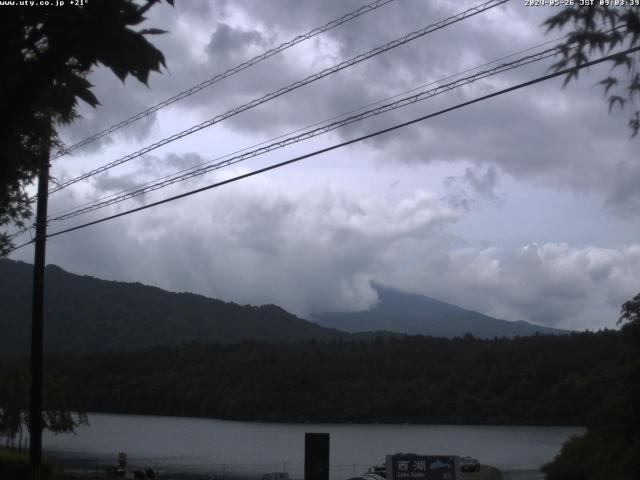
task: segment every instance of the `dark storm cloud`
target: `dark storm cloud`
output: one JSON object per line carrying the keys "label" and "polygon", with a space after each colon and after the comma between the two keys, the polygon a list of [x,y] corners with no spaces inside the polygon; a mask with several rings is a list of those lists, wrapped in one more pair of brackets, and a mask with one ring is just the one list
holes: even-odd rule
{"label": "dark storm cloud", "polygon": [[590,83],[576,85],[575,89],[560,90],[560,80],[553,83],[492,100],[441,116],[435,121],[427,121],[421,127],[414,143],[400,142],[387,146],[384,152],[388,155],[395,153],[397,157],[416,162],[440,161],[453,162],[493,163],[518,180],[539,182],[560,189],[568,189],[578,192],[596,192],[604,198],[612,196],[611,206],[631,198],[616,192],[619,186],[614,184],[614,177],[628,159],[634,157],[635,144],[629,141],[622,116],[603,117],[607,108],[599,95],[585,96],[586,90],[595,88]]}
{"label": "dark storm cloud", "polygon": [[611,193],[606,201],[606,206],[618,215],[635,219],[640,215],[640,164],[636,161],[622,161],[617,164],[617,168],[615,174]]}
{"label": "dark storm cloud", "polygon": [[447,189],[447,193],[444,198],[446,202],[455,208],[461,208],[467,211],[480,202],[500,202],[496,189],[499,182],[497,170],[494,166],[488,166],[484,172],[467,167],[463,175],[446,177],[443,183]]}
{"label": "dark storm cloud", "polygon": [[[336,309],[365,309],[376,301],[370,280],[426,294],[500,317],[574,328],[613,325],[620,304],[635,294],[639,283],[640,247],[636,245],[606,248],[555,243],[528,244],[514,250],[468,247],[447,231],[467,209],[500,199],[500,180],[505,174],[523,182],[598,194],[613,212],[630,216],[639,211],[638,170],[634,165],[636,143],[629,142],[624,116],[605,117],[607,106],[594,85],[607,71],[594,69],[584,79],[561,90],[561,80],[504,96],[368,142],[358,152],[376,165],[464,164],[472,166],[450,182],[457,202],[442,202],[434,195],[421,192],[399,192],[393,200],[350,188],[286,185],[264,179],[135,215],[51,242],[50,260],[76,272],[149,283],[174,290],[187,290],[242,303],[277,303],[299,314]],[[77,140],[213,76],[220,70],[361,6],[362,2],[335,0],[319,2],[239,0],[235,2],[177,2],[176,8],[153,8],[149,24],[172,32],[153,40],[167,57],[168,72],[152,76],[149,89],[130,80],[123,86],[110,72],[99,68],[91,77],[102,105],[97,111],[83,110],[85,119],[65,131],[65,140]],[[513,1],[508,6],[468,20],[291,93],[225,122],[226,128],[245,135],[251,142],[322,120],[543,41],[539,25],[549,10],[525,8]],[[144,139],[141,146],[220,113],[467,7],[471,2],[395,2],[205,90],[114,136],[112,141]],[[203,151],[189,155],[171,154],[173,146],[120,172],[97,178],[88,188],[59,196],[55,208],[64,208],[92,198],[91,193],[108,192],[201,163]],[[404,121],[547,72],[546,64],[514,71],[497,78],[343,130],[340,134],[344,139]]]}
{"label": "dark storm cloud", "polygon": [[[195,25],[192,9],[156,9],[149,23],[158,22],[172,33],[154,39],[166,55],[170,73],[153,76],[151,91],[129,81],[126,89],[112,78],[108,81],[111,72],[97,71],[96,83],[103,85],[98,97],[110,99],[108,105],[74,128],[73,140],[83,137],[101,127],[111,124],[223,70],[222,64],[238,63],[263,50],[358,7],[361,3],[332,0],[318,4],[314,2],[236,2],[234,9],[243,11],[245,26],[232,23],[227,3],[212,2],[208,9],[198,11],[199,18]],[[500,37],[487,27],[487,18],[483,15],[469,19],[331,76],[229,120],[224,124],[249,135],[262,132],[276,134],[326,119],[468,67],[469,61],[464,54],[473,45],[472,57],[479,63],[529,45],[527,36],[510,32]],[[446,17],[467,6],[428,2],[399,2],[389,5],[324,34],[180,102],[180,107],[199,110],[208,117],[219,114],[338,62]],[[348,137],[405,119],[408,112],[399,111],[344,129],[343,135]],[[423,136],[419,127],[373,141],[373,145],[383,146],[392,139],[416,140]],[[122,131],[137,139],[150,132],[155,120],[151,119]],[[192,40],[199,30],[209,39],[199,48]],[[516,20],[524,15],[522,9],[510,8],[509,12]],[[336,53],[314,58],[331,44]],[[200,48],[207,54],[199,60],[194,60],[194,51]],[[175,122],[170,130],[177,131],[190,125]],[[181,27],[183,18],[189,18],[189,30]]]}
{"label": "dark storm cloud", "polygon": [[[90,76],[90,81],[94,86],[93,90],[100,103],[95,109],[82,102],[78,104],[79,119],[69,126],[63,126],[58,129],[66,145],[72,145],[96,133],[146,109],[150,106],[150,96],[146,95],[141,86],[136,84],[130,79],[123,84],[111,71],[103,67],[97,69]],[[156,115],[152,114],[140,120],[131,126],[118,132],[116,136],[107,136],[93,143],[83,147],[83,152],[91,152],[95,151],[105,144],[112,144],[118,137],[133,141],[142,141],[146,139],[151,131],[156,121]]]}
{"label": "dark storm cloud", "polygon": [[210,54],[215,63],[221,68],[224,66],[228,68],[243,62],[246,58],[250,58],[249,54],[251,47],[260,47],[264,50],[266,45],[266,41],[262,34],[255,30],[246,30],[238,28],[234,28],[227,24],[223,23],[219,23],[211,37],[206,49]]}
{"label": "dark storm cloud", "polygon": [[[313,88],[313,94],[300,99],[308,104],[310,108],[300,109],[296,118],[307,123],[313,118],[317,121],[326,110],[328,117],[415,86],[419,83],[453,73],[463,61],[460,51],[467,50],[470,44],[483,46],[475,55],[479,61],[492,59],[505,53],[504,41],[482,27],[482,18],[470,18],[444,32],[437,32],[381,55],[310,87],[302,87],[307,90]],[[326,38],[338,47],[337,54],[323,63],[328,66],[369,50],[409,32],[440,20],[453,13],[453,9],[434,2],[412,2],[387,5],[378,11],[325,34],[321,38]],[[271,28],[281,29],[310,21],[309,9],[311,5],[297,3],[297,8],[291,8],[291,2],[269,3],[256,8],[245,7],[245,11],[259,22],[269,21]],[[522,39],[510,39],[509,49],[514,49],[524,44]],[[344,9],[343,2],[325,2],[336,10],[336,5]],[[297,120],[289,112],[281,116],[290,122]],[[279,13],[274,16],[272,10]],[[465,8],[460,6],[455,11]]]}
{"label": "dark storm cloud", "polygon": [[[367,273],[383,261],[388,247],[399,247],[398,242],[434,236],[455,219],[455,214],[431,196],[421,193],[393,202],[358,191],[318,186],[295,191],[289,185],[260,180],[247,185],[230,187],[192,201],[172,203],[164,209],[154,209],[113,222],[106,226],[88,229],[61,242],[51,242],[49,261],[67,266],[70,270],[85,273],[84,259],[90,250],[102,252],[91,261],[91,271],[108,278],[135,279],[174,290],[186,290],[243,303],[276,303],[299,314],[320,310],[366,308],[375,301],[375,294],[367,280]],[[60,202],[57,208],[66,207]]]}
{"label": "dark storm cloud", "polygon": [[493,200],[497,200],[497,196],[495,190],[498,184],[498,175],[495,167],[489,166],[484,173],[474,172],[471,168],[466,168],[463,180],[476,192],[484,199]]}
{"label": "dark storm cloud", "polygon": [[[620,130],[624,124],[617,115],[603,123],[602,114],[607,108],[593,87],[607,69],[592,69],[587,79],[562,90],[559,80],[452,114],[368,142],[384,151],[383,157],[393,156],[407,160],[493,162],[518,179],[533,179],[559,187],[585,191],[596,190],[613,197],[611,204],[623,197],[614,194],[609,190],[616,167],[632,153],[634,145],[620,146],[625,136]],[[229,125],[240,131],[267,131],[274,134],[279,128],[294,128],[353,109],[469,66],[471,57],[477,65],[553,37],[543,37],[541,26],[546,14],[509,5],[492,17],[478,16],[377,57],[367,62],[323,80],[230,121]],[[421,27],[453,13],[451,5],[414,2],[388,6],[346,27],[335,29],[325,35],[338,46],[338,60],[367,50],[412,29]],[[406,112],[432,110],[546,73],[547,64],[513,71],[488,82],[494,87],[474,87],[422,104],[418,108],[399,111],[342,129],[343,138],[349,138],[411,118]],[[253,2],[240,2],[239,6],[250,17],[277,30],[292,25],[304,25],[310,16],[308,8],[286,2],[276,6],[261,4],[257,9]],[[304,76],[293,63],[284,60],[263,67],[260,77],[265,79],[265,86]],[[248,100],[247,93],[255,93],[255,83],[248,78],[235,83],[236,95],[230,94],[229,100],[237,101]],[[507,18],[513,26],[500,35],[494,34],[499,22]],[[328,10],[337,9],[336,2],[329,2]],[[384,22],[375,21],[376,15],[384,16]],[[456,5],[456,12],[465,7]]]}
{"label": "dark storm cloud", "polygon": [[134,175],[121,175],[117,176],[107,172],[106,173],[96,176],[93,182],[93,186],[100,192],[111,192],[131,189],[137,187],[140,182],[136,179]]}
{"label": "dark storm cloud", "polygon": [[[112,73],[98,69],[94,75],[99,97],[109,100],[97,113],[84,109],[85,121],[69,130],[68,136],[72,142],[134,114],[148,106],[223,71],[226,67],[245,60],[264,49],[268,38],[270,47],[362,5],[355,2],[330,1],[317,5],[313,3],[286,2],[265,7],[260,1],[236,6],[244,11],[250,24],[260,25],[266,34],[251,28],[228,24],[220,20],[228,17],[228,9],[215,3],[209,10],[200,12],[202,25],[194,24],[193,32],[216,25],[206,45],[200,47],[207,53],[205,61],[194,61],[193,50],[198,48],[180,25],[182,17],[192,13],[188,7],[183,13],[178,5],[174,11],[165,8],[154,10],[149,23],[158,23],[172,33],[152,39],[166,54],[169,72],[162,75],[153,75],[151,92],[129,81],[126,90],[116,81],[108,81]],[[237,76],[231,81],[225,81],[223,96],[213,87],[181,102],[184,107],[201,108],[209,113],[218,113],[313,73],[321,66],[329,66],[351,55],[368,50],[399,35],[390,26],[399,21],[389,21],[397,16],[396,11],[404,12],[402,18],[412,18],[410,10],[419,4],[415,3],[408,9],[387,7],[326,33],[308,42],[302,54],[311,65],[301,65],[295,56],[295,49]],[[243,116],[243,121],[234,121],[234,127],[252,132],[261,127],[273,130],[274,125],[299,126],[369,103],[385,95],[402,74],[411,77],[420,65],[424,65],[425,52],[420,49],[402,47],[391,55],[383,55],[357,68],[351,81],[351,72],[340,73],[342,86],[330,81],[320,82],[319,90],[310,95],[309,88],[304,86],[307,105],[295,98],[292,103],[282,102],[270,109],[270,122],[254,121]],[[337,44],[340,54],[319,63],[313,59],[314,43],[327,41]],[[145,123],[126,128],[135,139],[148,133],[153,123],[152,118]],[[424,16],[429,19],[445,15],[446,10]],[[400,86],[408,85],[407,79],[400,81]],[[413,22],[416,28],[424,25]],[[381,82],[370,82],[379,77]],[[385,15],[383,22],[379,15]]]}
{"label": "dark storm cloud", "polygon": [[[129,81],[125,90],[117,81],[106,81],[111,72],[97,70],[95,83],[109,87],[100,87],[99,97],[108,99],[106,106],[73,128],[73,140],[94,131],[98,126],[106,126],[212,76],[222,70],[219,64],[226,64],[232,59],[238,63],[269,47],[359,7],[361,3],[332,0],[324,2],[236,2],[233,9],[243,11],[245,27],[231,23],[227,2],[211,2],[208,8],[198,8],[196,24],[192,6],[153,9],[149,23],[157,23],[172,33],[152,39],[166,54],[169,72],[162,75],[153,75],[151,91]],[[462,53],[471,45],[479,46],[473,54],[479,62],[505,54],[504,39],[485,27],[486,18],[478,16],[398,48],[301,90],[300,96],[290,95],[269,105],[268,113],[244,114],[228,123],[238,129],[248,132],[300,126],[336,115],[414,86],[419,83],[453,73],[464,61]],[[408,32],[437,21],[466,7],[432,2],[397,2],[333,30],[220,84],[224,89],[223,96],[217,85],[182,101],[180,106],[202,109],[208,113],[218,113],[301,78],[356,54],[361,53]],[[314,59],[321,42],[336,46],[336,53],[330,57]],[[134,137],[148,134],[153,123],[152,118],[145,125],[130,127]],[[513,34],[507,34],[510,50],[526,44],[525,40]],[[208,37],[206,44],[200,46],[194,41],[199,31]],[[206,54],[204,58],[195,61],[193,54],[200,47]],[[181,25],[183,21],[188,22],[188,30]],[[511,9],[513,15],[518,14],[519,9]]]}
{"label": "dark storm cloud", "polygon": [[[576,84],[564,90],[559,89],[560,81],[514,95],[431,120],[430,122],[367,142],[381,150],[381,156],[428,162],[436,160],[494,163],[518,179],[533,179],[560,187],[581,190],[598,190],[607,196],[616,165],[627,157],[633,147],[619,149],[620,130],[615,117],[609,122],[601,122],[604,105],[601,98],[593,94],[595,80],[604,70],[592,72],[593,81]],[[489,26],[495,27],[501,16],[488,22],[486,17],[478,16],[344,71],[228,121],[228,125],[242,132],[264,132],[274,134],[334,116],[415,86],[465,68],[470,65],[469,54],[476,64],[491,60],[545,38],[540,27],[545,15],[510,6],[503,10],[515,27],[498,36]],[[406,32],[450,15],[453,11],[451,5],[414,3],[388,6],[371,15],[324,35],[338,46],[337,61],[397,37],[399,32]],[[516,70],[488,82],[495,87],[475,87],[424,103],[414,109],[405,109],[341,129],[343,138],[349,138],[411,118],[410,112],[423,112],[449,105],[547,72],[544,66]],[[308,8],[285,2],[274,7],[241,2],[239,6],[249,18],[274,30],[283,30],[292,25],[304,25],[310,17]],[[305,76],[306,72],[285,56],[257,68],[263,92]],[[221,108],[231,108],[260,94],[253,77],[241,75],[234,83],[234,87],[220,104]],[[329,2],[328,11],[339,9],[335,2]],[[530,33],[519,27],[518,21],[530,29]],[[384,15],[384,22],[375,21],[377,15]],[[465,142],[460,142],[460,132],[464,132]]]}
{"label": "dark storm cloud", "polygon": [[[111,169],[92,177],[91,182],[93,188],[99,193],[135,190],[145,186],[150,182],[154,184],[169,177],[165,173],[168,168],[171,172],[171,176],[189,171],[205,163],[205,159],[197,153],[185,153],[180,155],[173,153],[163,155],[145,155],[138,161],[133,163],[134,168],[125,173],[114,173]],[[183,185],[189,184],[194,180],[186,180],[179,183]]]}
{"label": "dark storm cloud", "polygon": [[205,162],[205,158],[197,153],[192,152],[190,153],[184,153],[180,154],[170,153],[164,156],[164,162],[172,167],[176,168],[180,170],[189,169],[193,167],[199,166]]}
{"label": "dark storm cloud", "polygon": [[614,326],[619,305],[636,292],[640,267],[640,245],[616,248],[602,248],[555,243],[531,244],[505,253],[493,248],[464,247],[446,231],[461,214],[438,201],[434,196],[420,192],[391,201],[357,190],[314,186],[296,189],[287,184],[261,179],[123,218],[116,221],[50,240],[49,260],[73,271],[114,279],[135,280],[178,291],[191,291],[248,304],[276,303],[300,315],[318,311],[366,309],[377,301],[370,280],[435,297],[498,317],[514,320],[523,319],[546,325],[574,328]]}

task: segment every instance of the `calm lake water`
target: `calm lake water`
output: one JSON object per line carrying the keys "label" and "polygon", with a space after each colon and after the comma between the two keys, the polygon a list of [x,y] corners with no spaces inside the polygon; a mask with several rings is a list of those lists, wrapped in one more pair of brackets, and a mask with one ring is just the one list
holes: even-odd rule
{"label": "calm lake water", "polygon": [[43,440],[45,451],[68,462],[73,460],[91,469],[93,464],[98,469],[117,464],[117,452],[127,452],[130,464],[172,471],[233,476],[257,476],[263,473],[287,470],[293,478],[303,478],[304,432],[330,432],[331,479],[343,480],[375,464],[383,462],[386,454],[399,452],[425,454],[448,454],[471,455],[484,463],[508,470],[525,470],[536,469],[553,458],[567,438],[584,430],[576,427],[538,427],[407,425],[315,424],[281,424],[238,422],[193,418],[103,414],[89,414],[90,426],[77,428],[77,435],[53,435],[46,432]]}

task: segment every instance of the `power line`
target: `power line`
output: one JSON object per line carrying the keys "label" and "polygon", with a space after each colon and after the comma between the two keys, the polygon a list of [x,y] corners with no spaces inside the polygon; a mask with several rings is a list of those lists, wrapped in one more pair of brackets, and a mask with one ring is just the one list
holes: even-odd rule
{"label": "power line", "polygon": [[491,0],[482,4],[469,9],[399,38],[345,61],[316,73],[254,100],[173,135],[165,138],[146,147],[65,182],[49,190],[49,195],[85,179],[141,156],[160,147],[227,119],[315,81],[342,70],[428,34],[505,3],[510,0]]}
{"label": "power line", "polygon": [[[362,110],[416,91],[431,85],[435,85],[447,80],[458,77],[466,73],[476,70],[553,43],[569,36],[569,33],[547,41],[512,53],[484,63],[427,83],[395,95],[384,98],[371,103],[334,116],[277,136],[202,163],[198,164],[141,184],[136,187],[109,194],[73,207],[66,208],[51,215],[61,216],[68,212],[76,211],[82,208],[98,204],[102,205],[105,200],[126,195],[132,198],[140,195],[133,194],[142,188],[193,170],[242,152],[255,148],[296,133],[304,131],[323,123],[338,119]],[[10,236],[10,238],[19,237],[27,231],[28,226]],[[54,218],[50,221],[60,220],[60,218]],[[611,30],[615,30],[621,27],[616,27]],[[121,198],[118,203],[125,200]],[[96,210],[93,207],[90,211]],[[153,188],[149,191],[157,190]],[[116,202],[108,202],[112,204]]]}
{"label": "power line", "polygon": [[21,244],[13,248],[7,252],[7,255],[17,250],[34,243],[34,241],[33,239],[29,241]]}
{"label": "power line", "polygon": [[542,60],[553,56],[558,52],[558,48],[551,48],[475,74],[398,100],[394,102],[322,126],[305,132],[232,157],[214,164],[190,170],[186,173],[158,181],[149,185],[91,205],[71,210],[70,212],[49,219],[49,223],[65,220],[146,194],[182,181],[214,171],[246,160],[329,132],[353,123],[422,101],[435,96],[491,76]]}
{"label": "power line", "polygon": [[[419,90],[423,88],[443,82],[473,71],[545,46],[566,38],[571,34],[566,34],[524,49],[523,49],[484,63],[427,83],[418,86],[400,93],[377,100],[373,102],[313,123],[288,132],[254,144],[201,163],[183,169],[143,183],[131,188],[121,190],[80,204],[75,206],[56,211],[52,216],[61,214],[101,202],[110,198],[126,194],[138,189],[212,163],[215,161],[230,157],[233,155],[270,143],[290,135],[307,130],[327,122],[330,122],[365,109]],[[607,33],[617,30],[623,27],[619,25],[608,30]],[[606,22],[601,22],[597,27],[601,27]]]}
{"label": "power line", "polygon": [[31,229],[33,227],[24,227],[18,231],[11,234],[8,234],[7,237],[10,240],[12,240],[22,235]]}
{"label": "power line", "polygon": [[432,85],[436,85],[448,80],[453,79],[462,75],[514,57],[551,44],[569,36],[568,34],[547,41],[512,53],[474,67],[469,68],[457,73],[449,75],[443,78],[426,83],[398,94],[381,99],[371,103],[314,123],[257,143],[215,158],[211,160],[177,171],[138,185],[138,186],[112,193],[84,203],[55,212],[51,216],[60,216],[68,212],[74,211],[97,204],[115,197],[120,197],[134,192],[140,189],[185,173],[194,171],[212,163],[248,151],[294,134],[308,130],[312,128],[347,116],[366,109],[417,91]]}
{"label": "power line", "polygon": [[[157,206],[231,183],[241,180],[306,159],[393,131],[476,103],[526,87],[598,64],[608,61],[622,55],[626,55],[640,51],[640,46],[638,46],[591,61],[582,64],[578,66],[568,68],[527,81],[472,100],[460,103],[433,113],[362,136],[321,149],[266,167],[203,187],[174,196],[149,204],[122,212],[46,235],[48,238],[71,232]],[[27,242],[9,251],[10,253],[33,242]]]}
{"label": "power line", "polygon": [[395,0],[377,0],[354,11],[348,13],[337,19],[331,21],[322,26],[313,29],[258,55],[245,62],[216,75],[205,81],[161,102],[147,109],[101,131],[71,146],[67,147],[52,158],[55,159],[65,155],[79,148],[95,141],[126,126],[152,114],[163,108],[192,95],[220,81],[244,70],[283,51],[311,38],[341,25],[360,16],[370,12]]}
{"label": "power line", "polygon": [[[286,146],[318,135],[313,132],[307,132],[300,138],[294,141],[289,137],[285,142],[278,142],[277,146],[271,145],[267,148],[262,148],[250,152],[252,148],[264,145],[292,134],[306,130],[318,125],[380,103],[387,100],[399,97],[403,94],[399,94],[333,117],[327,120],[321,121],[245,148],[200,164],[196,166],[187,168],[142,184],[132,189],[117,192],[77,206],[64,209],[52,214],[52,218],[48,219],[48,223],[64,220],[133,198],[187,179],[207,173],[218,169]],[[522,52],[515,53],[444,78],[412,89],[403,93],[409,93],[477,69],[515,55]],[[20,230],[7,237],[12,240],[26,233],[31,227],[25,227]],[[227,157],[233,157],[228,160],[209,167],[204,166]],[[379,111],[362,117],[357,120],[361,120],[385,112]],[[239,153],[249,151],[249,154],[232,156]],[[330,131],[325,125],[322,134]],[[449,89],[432,94],[434,96],[449,90]],[[522,51],[530,51],[537,47],[532,47]],[[545,45],[553,42],[553,40],[542,44]],[[344,125],[339,125],[331,129],[339,128]],[[426,99],[421,97],[418,101]]]}

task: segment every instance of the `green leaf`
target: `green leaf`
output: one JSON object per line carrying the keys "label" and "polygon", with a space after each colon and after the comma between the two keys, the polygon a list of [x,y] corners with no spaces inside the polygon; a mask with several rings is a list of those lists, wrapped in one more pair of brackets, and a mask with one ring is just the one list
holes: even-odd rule
{"label": "green leaf", "polygon": [[613,107],[617,102],[620,106],[621,110],[623,109],[626,102],[626,100],[619,96],[615,95],[614,95],[610,97],[609,98],[609,113],[611,112]]}
{"label": "green leaf", "polygon": [[166,30],[165,30],[153,28],[149,29],[144,29],[139,31],[138,33],[143,35],[148,34],[152,35],[168,33],[168,31]]}
{"label": "green leaf", "polygon": [[605,79],[599,82],[599,84],[605,85],[605,90],[604,94],[606,95],[610,89],[614,86],[618,84],[618,82],[617,78],[609,76]]}
{"label": "green leaf", "polygon": [[574,70],[569,71],[566,76],[563,84],[563,88],[570,82],[572,78],[577,78],[578,76],[578,70],[576,69],[572,69]]}
{"label": "green leaf", "polygon": [[92,107],[96,107],[101,104],[100,103],[97,98],[90,89],[83,89],[77,92],[76,91],[76,96],[84,101]]}
{"label": "green leaf", "polygon": [[632,60],[628,55],[620,54],[621,55],[617,55],[611,60],[615,63],[614,64],[611,69],[612,70],[622,65],[626,65],[629,71],[632,67]]}

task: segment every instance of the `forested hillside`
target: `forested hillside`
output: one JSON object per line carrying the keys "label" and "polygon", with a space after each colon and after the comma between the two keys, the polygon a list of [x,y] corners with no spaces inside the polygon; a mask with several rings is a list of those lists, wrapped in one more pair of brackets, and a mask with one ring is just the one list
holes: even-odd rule
{"label": "forested hillside", "polygon": [[169,347],[155,347],[136,352],[95,354],[78,356],[50,356],[46,362],[48,376],[64,379],[74,403],[87,411],[196,416],[242,420],[347,422],[408,422],[486,424],[585,424],[603,401],[621,395],[626,387],[621,380],[631,356],[630,346],[618,331],[509,339],[481,340],[470,337],[455,339],[412,337],[368,343],[335,343],[269,344],[248,342],[223,346],[195,344]]}
{"label": "forested hillside", "polygon": [[[325,341],[340,338],[349,338],[350,334],[319,326],[299,318],[274,305],[254,306],[242,306],[189,293],[175,293],[137,283],[114,282],[69,273],[51,264],[46,270],[45,315],[45,349],[50,352],[86,352],[128,350],[157,345],[169,345],[195,341],[221,343],[230,343],[246,339],[270,341],[294,341],[314,339]],[[29,350],[31,311],[32,265],[0,258],[0,355],[25,355]]]}
{"label": "forested hillside", "polygon": [[[381,301],[370,311],[352,314],[336,314],[320,315],[315,318],[321,325],[304,320],[275,305],[243,306],[190,293],[175,293],[137,283],[114,282],[70,273],[50,264],[46,269],[44,346],[49,353],[86,353],[100,351],[134,350],[151,346],[170,345],[193,342],[224,344],[248,340],[272,342],[291,342],[315,340],[323,342],[341,339],[345,341],[374,340],[378,337],[401,336],[406,333],[451,337],[470,333],[483,338],[560,332],[526,323],[499,320],[429,298],[406,294],[377,286]],[[24,355],[29,351],[31,311],[32,265],[0,258],[0,356]]]}

